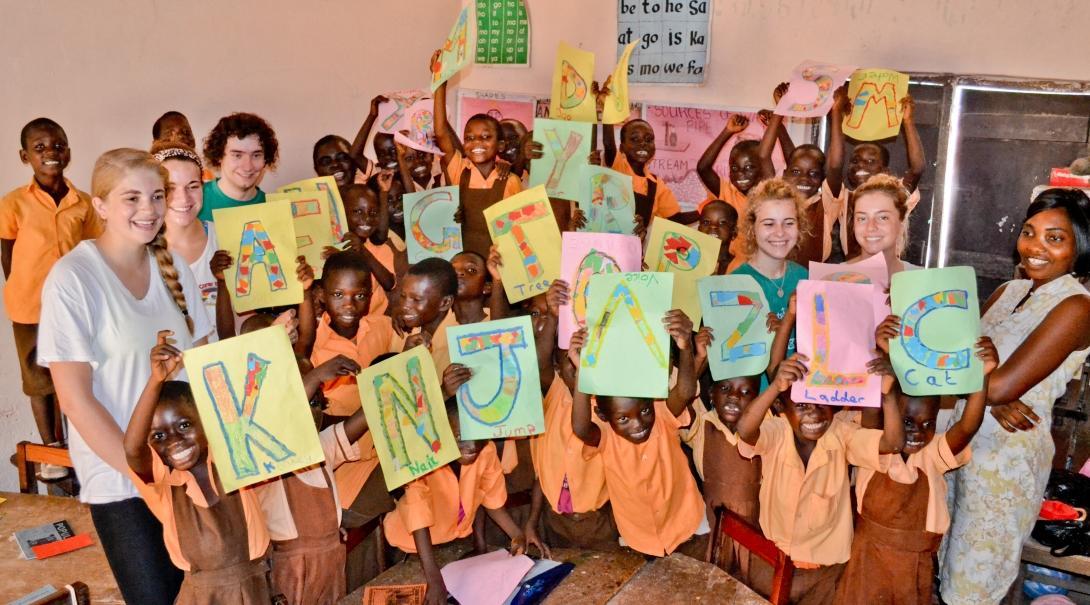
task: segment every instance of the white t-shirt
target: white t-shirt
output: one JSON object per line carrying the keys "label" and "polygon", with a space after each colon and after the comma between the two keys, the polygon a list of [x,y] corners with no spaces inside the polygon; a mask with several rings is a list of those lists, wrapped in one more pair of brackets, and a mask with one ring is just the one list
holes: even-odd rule
{"label": "white t-shirt", "polygon": [[[54,265],[45,282],[42,295],[43,304],[38,335],[38,363],[47,367],[50,363],[67,361],[86,362],[91,365],[93,394],[124,430],[150,375],[150,354],[159,330],[173,330],[177,348],[184,350],[212,331],[204,312],[189,313],[195,322],[192,336],[166,285],[161,278],[153,255],[149,252],[148,261],[152,277],[148,292],[142,300],[136,300],[104,260],[93,241],[83,241]],[[112,468],[93,452],[73,424],[70,428],[69,450],[81,488],[81,501],[94,504],[114,502],[139,496],[127,475]],[[185,261],[175,254],[174,261],[189,309],[199,309],[201,302],[196,283]]]}
{"label": "white t-shirt", "polygon": [[[206,235],[206,245],[200,257],[193,262],[189,266],[194,278],[210,325],[214,328],[216,324],[217,281],[210,268],[210,262],[218,247],[215,231],[211,222],[203,222]],[[218,333],[214,329],[209,335],[209,342],[214,342],[218,340]]]}

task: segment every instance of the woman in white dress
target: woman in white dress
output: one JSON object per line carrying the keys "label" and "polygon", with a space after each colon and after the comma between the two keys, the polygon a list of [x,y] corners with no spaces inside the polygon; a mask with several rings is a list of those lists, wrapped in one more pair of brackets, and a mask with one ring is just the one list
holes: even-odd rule
{"label": "woman in white dress", "polygon": [[[954,474],[951,496],[952,523],[940,563],[941,596],[948,605],[976,605],[1001,601],[1017,574],[1022,546],[1037,517],[1055,449],[1050,433],[1051,409],[1090,351],[1090,296],[1076,278],[1090,274],[1090,200],[1079,190],[1051,189],[1042,192],[1030,205],[1017,242],[1017,258],[1028,279],[1013,280],[998,288],[984,306],[980,332],[994,340],[1001,362],[988,381],[990,412],[972,443],[972,460]],[[960,416],[965,400],[959,401],[954,416]]]}

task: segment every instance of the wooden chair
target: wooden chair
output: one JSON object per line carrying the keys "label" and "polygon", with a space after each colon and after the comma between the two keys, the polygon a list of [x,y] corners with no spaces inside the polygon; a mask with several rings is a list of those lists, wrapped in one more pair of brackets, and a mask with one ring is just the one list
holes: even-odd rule
{"label": "wooden chair", "polygon": [[56,447],[31,443],[27,441],[22,441],[16,445],[15,463],[18,469],[19,477],[19,488],[21,493],[32,494],[37,493],[37,485],[36,464],[44,463],[73,468],[72,462],[67,448]]}
{"label": "wooden chair", "polygon": [[[90,605],[89,589],[83,582],[73,582],[72,584],[53,593],[32,602],[28,605],[70,605],[72,602],[72,595],[74,592],[76,605]],[[73,592],[68,591],[69,586]]]}
{"label": "wooden chair", "polygon": [[773,605],[786,605],[789,601],[794,566],[790,558],[770,540],[764,537],[760,530],[755,528],[739,516],[724,507],[718,507],[716,511],[715,525],[713,529],[707,562],[715,564],[719,559],[719,554],[724,542],[724,537],[729,537],[772,566],[774,570],[769,599]]}

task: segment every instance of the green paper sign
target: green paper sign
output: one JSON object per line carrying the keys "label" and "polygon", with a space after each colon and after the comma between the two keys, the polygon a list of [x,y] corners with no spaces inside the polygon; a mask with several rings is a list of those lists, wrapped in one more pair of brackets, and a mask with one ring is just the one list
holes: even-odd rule
{"label": "green paper sign", "polygon": [[458,447],[447,417],[439,381],[431,354],[421,345],[363,370],[356,378],[362,406],[366,417],[388,490],[392,490],[449,463],[459,457]]}
{"label": "green paper sign", "polygon": [[450,260],[463,249],[460,225],[453,220],[459,203],[459,190],[457,186],[447,186],[403,195],[403,208],[407,226],[406,243],[408,262],[414,264],[426,258],[437,257]]}
{"label": "green paper sign", "polygon": [[458,397],[461,439],[492,439],[527,436],[543,433],[545,429],[537,356],[532,324],[529,315],[506,319],[451,327],[446,331],[451,362],[463,364],[472,370],[472,378],[458,389]]}
{"label": "green paper sign", "polygon": [[584,393],[621,396],[663,398],[667,397],[670,367],[670,339],[661,318],[671,309],[674,276],[669,273],[603,273],[591,277],[587,314],[588,338],[581,355],[578,389]]}
{"label": "green paper sign", "polygon": [[973,267],[949,267],[945,268],[898,272],[892,277],[891,304],[893,313],[901,316],[901,329],[899,337],[890,340],[890,356],[902,391],[912,396],[973,393],[981,389],[983,384],[983,363],[976,357],[975,344],[980,335],[980,316],[975,273]]}
{"label": "green paper sign", "polygon": [[629,235],[633,233],[634,226],[635,203],[631,177],[608,168],[588,164],[582,168],[581,183],[582,189],[577,198],[579,206],[586,217],[586,225],[581,231]]}
{"label": "green paper sign", "polygon": [[468,47],[468,13],[470,8],[468,5],[463,8],[449,34],[442,45],[439,58],[431,67],[432,74],[430,90],[434,93],[438,87],[471,62]]}
{"label": "green paper sign", "polygon": [[752,276],[741,274],[704,277],[697,284],[704,325],[712,328],[714,337],[708,352],[709,369],[714,380],[721,380],[742,376],[753,376],[763,373],[767,368],[774,334],[767,330],[766,319],[769,309],[769,304],[760,286]]}
{"label": "green paper sign", "polygon": [[504,65],[529,65],[529,45],[530,29],[528,16],[523,0],[476,0],[477,41],[475,62],[479,64]]}
{"label": "green paper sign", "polygon": [[533,125],[533,140],[543,146],[543,158],[532,160],[529,186],[544,185],[549,197],[575,201],[583,189],[581,183],[584,167],[589,164],[592,123],[536,118]]}

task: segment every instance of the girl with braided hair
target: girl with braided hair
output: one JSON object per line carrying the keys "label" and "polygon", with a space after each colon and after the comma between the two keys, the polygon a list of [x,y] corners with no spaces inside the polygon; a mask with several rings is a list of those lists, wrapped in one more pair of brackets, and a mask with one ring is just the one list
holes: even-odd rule
{"label": "girl with braided hair", "polygon": [[92,205],[106,227],[99,239],[83,241],[54,265],[44,285],[38,361],[52,372],[61,408],[70,421],[70,452],[81,487],[80,500],[89,504],[94,524],[125,602],[146,604],[173,603],[181,581],[181,573],[172,565],[163,542],[163,529],[139,496],[128,475],[123,442],[124,430],[152,370],[147,352],[156,344],[159,330],[172,330],[174,346],[181,351],[205,343],[212,329],[187,262],[169,252],[163,232],[168,173],[150,153],[134,149],[115,149],[100,156],[92,174]]}

